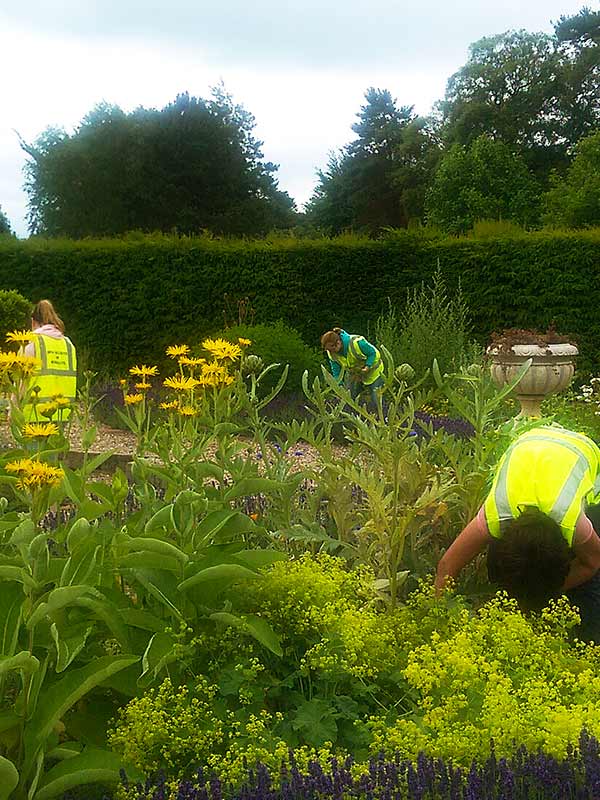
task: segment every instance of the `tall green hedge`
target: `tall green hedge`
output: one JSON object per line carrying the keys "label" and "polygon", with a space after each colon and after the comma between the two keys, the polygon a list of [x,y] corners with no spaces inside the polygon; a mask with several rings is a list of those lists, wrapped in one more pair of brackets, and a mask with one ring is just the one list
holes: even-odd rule
{"label": "tall green hedge", "polygon": [[16,289],[35,301],[45,296],[54,301],[76,344],[90,352],[95,367],[115,373],[133,362],[161,360],[165,345],[190,340],[222,328],[225,292],[234,297],[250,296],[259,323],[283,320],[301,332],[307,343],[317,346],[320,333],[336,324],[365,334],[389,298],[404,305],[407,289],[430,279],[439,263],[449,289],[460,284],[471,310],[476,336],[484,343],[492,331],[512,326],[545,328],[553,320],[558,331],[574,335],[580,343],[582,369],[600,368],[600,229],[580,232],[544,232],[480,238],[429,238],[419,234],[399,232],[379,241],[351,237],[312,240],[290,239],[255,241],[154,237],[74,242],[59,240],[0,241],[0,288]]}

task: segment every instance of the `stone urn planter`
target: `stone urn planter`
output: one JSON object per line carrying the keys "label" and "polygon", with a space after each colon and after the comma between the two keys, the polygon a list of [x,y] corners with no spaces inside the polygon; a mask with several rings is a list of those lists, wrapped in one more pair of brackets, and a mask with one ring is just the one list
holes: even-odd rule
{"label": "stone urn planter", "polygon": [[566,337],[561,337],[551,330],[544,334],[533,331],[526,331],[511,329],[498,336],[494,336],[487,352],[493,381],[500,388],[516,378],[521,367],[528,359],[532,360],[531,366],[516,385],[514,391],[520,403],[521,408],[519,416],[541,416],[541,403],[546,396],[560,392],[570,384],[575,370],[575,358],[578,354],[578,347]]}

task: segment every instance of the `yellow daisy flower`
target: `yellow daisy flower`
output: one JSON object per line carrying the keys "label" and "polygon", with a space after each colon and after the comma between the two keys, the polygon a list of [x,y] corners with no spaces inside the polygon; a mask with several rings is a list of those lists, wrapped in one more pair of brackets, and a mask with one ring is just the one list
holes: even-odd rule
{"label": "yellow daisy flower", "polygon": [[149,382],[141,381],[143,382],[135,383],[135,388],[138,390],[145,391],[153,387],[152,386]]}
{"label": "yellow daisy flower", "polygon": [[12,368],[24,376],[32,376],[36,374],[41,367],[41,361],[37,358],[31,356],[21,355],[16,355]]}
{"label": "yellow daisy flower", "polygon": [[188,345],[182,344],[184,345],[173,345],[166,348],[166,354],[172,358],[176,358],[187,355],[191,351]]}
{"label": "yellow daisy flower", "polygon": [[20,346],[24,346],[35,338],[35,334],[31,331],[17,331],[8,332],[6,335],[6,341],[10,343],[16,343],[20,345]]}
{"label": "yellow daisy flower", "polygon": [[193,390],[192,389],[199,385],[199,381],[190,377],[176,376],[174,377],[166,378],[163,382],[163,386],[179,391]]}
{"label": "yellow daisy flower", "polygon": [[49,419],[55,414],[58,408],[58,404],[55,402],[50,403],[42,403],[37,405],[36,408],[37,413]]}
{"label": "yellow daisy flower", "polygon": [[135,366],[129,369],[130,374],[135,376],[146,377],[154,376],[158,374],[158,366],[148,366],[143,364],[140,366]]}
{"label": "yellow daisy flower", "polygon": [[126,394],[124,398],[125,405],[134,405],[139,403],[143,401],[144,397],[140,394]]}
{"label": "yellow daisy flower", "polygon": [[198,411],[194,408],[190,406],[184,406],[179,408],[179,413],[180,415],[189,417],[197,415]]}
{"label": "yellow daisy flower", "polygon": [[169,410],[178,408],[179,404],[180,403],[176,400],[169,402],[161,402],[159,406],[161,409],[165,410]]}
{"label": "yellow daisy flower", "polygon": [[24,436],[35,438],[46,438],[58,434],[59,430],[57,424],[49,422],[47,423],[29,423],[25,425],[22,432]]}
{"label": "yellow daisy flower", "polygon": [[183,356],[179,358],[178,362],[180,366],[191,366],[189,367],[199,366],[206,362],[206,359],[186,356]]}
{"label": "yellow daisy flower", "polygon": [[63,396],[57,396],[54,401],[54,402],[58,407],[59,408],[65,408],[71,405],[71,401],[67,398]]}
{"label": "yellow daisy flower", "polygon": [[252,345],[252,341],[248,339],[239,337],[241,338],[238,338],[238,344],[243,347]]}

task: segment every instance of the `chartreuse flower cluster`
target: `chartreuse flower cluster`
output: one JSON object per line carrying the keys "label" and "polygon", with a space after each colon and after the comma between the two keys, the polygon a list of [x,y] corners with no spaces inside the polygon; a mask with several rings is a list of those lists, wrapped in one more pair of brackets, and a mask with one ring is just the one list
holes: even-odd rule
{"label": "chartreuse flower cluster", "polygon": [[[272,732],[274,725],[281,717],[264,709],[255,715],[251,713],[242,719],[233,711],[224,711],[222,704],[217,700],[218,688],[201,677],[191,686],[174,687],[167,678],[159,688],[131,701],[121,710],[119,720],[108,739],[110,746],[123,757],[124,761],[135,766],[147,775],[163,772],[175,791],[177,781],[199,765],[203,765],[209,774],[213,772],[234,784],[239,784],[246,775],[247,765],[260,761],[275,769],[289,758],[289,744]],[[306,768],[311,760],[319,757],[325,759],[331,755],[329,748],[318,749],[302,747],[295,751],[295,758]],[[123,788],[117,797],[126,798],[128,793]]]}
{"label": "chartreuse flower cluster", "polygon": [[399,719],[392,725],[381,716],[372,718],[370,723],[374,748],[412,758],[420,751],[450,758],[467,766],[473,758],[485,759],[492,739],[498,755],[510,755],[515,743],[561,757],[576,743],[583,728],[595,736],[600,735],[600,676],[597,669],[600,648],[593,645],[569,646],[564,632],[578,623],[578,616],[564,599],[557,602],[537,621],[525,618],[513,602],[500,595],[475,614],[462,609],[455,632],[445,637],[433,631],[428,641],[417,646],[409,653],[404,675],[419,701],[413,719]]}

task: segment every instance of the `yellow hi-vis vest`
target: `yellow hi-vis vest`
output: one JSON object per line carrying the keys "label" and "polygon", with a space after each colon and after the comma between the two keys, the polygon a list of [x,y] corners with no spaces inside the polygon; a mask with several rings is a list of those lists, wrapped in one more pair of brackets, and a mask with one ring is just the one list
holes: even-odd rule
{"label": "yellow hi-vis vest", "polygon": [[541,426],[520,435],[500,460],[491,490],[484,504],[484,511],[489,531],[492,536],[500,539],[504,525],[519,516],[526,507],[535,507],[555,520],[560,526],[567,543],[571,546],[577,519],[588,503],[594,502],[600,491],[600,448],[587,436],[556,427]]}
{"label": "yellow hi-vis vest", "polygon": [[[347,353],[345,356],[338,353],[328,353],[330,358],[340,364],[345,371],[350,371],[364,368],[367,357],[360,348],[359,342],[364,341],[364,337],[357,335],[351,335]],[[361,379],[365,385],[369,385],[382,375],[384,370],[382,359],[378,349],[374,348],[376,352],[375,360],[369,371]]]}
{"label": "yellow hi-vis vest", "polygon": [[[77,365],[75,348],[68,337],[56,338],[38,334],[34,338],[35,356],[42,363],[39,371],[31,378],[29,390],[39,386],[39,391],[35,396],[35,403],[29,403],[24,406],[23,410],[26,421],[47,421],[35,410],[39,404],[51,402],[57,395],[61,395],[73,403],[76,396]],[[67,407],[55,415],[54,419],[66,420],[70,415],[71,409]]]}

